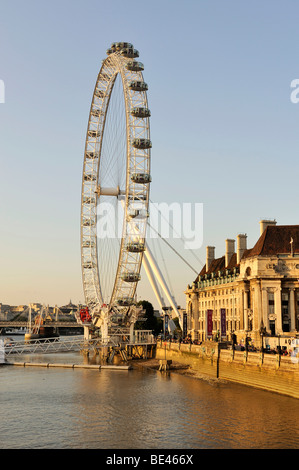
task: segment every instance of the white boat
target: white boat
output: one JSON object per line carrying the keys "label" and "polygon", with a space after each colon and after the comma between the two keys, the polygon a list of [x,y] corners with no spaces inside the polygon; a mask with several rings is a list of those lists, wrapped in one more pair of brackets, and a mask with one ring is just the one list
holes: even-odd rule
{"label": "white boat", "polygon": [[17,328],[10,327],[5,329],[5,334],[16,335],[25,335],[26,331],[26,328],[24,327],[19,327],[21,328],[15,327]]}

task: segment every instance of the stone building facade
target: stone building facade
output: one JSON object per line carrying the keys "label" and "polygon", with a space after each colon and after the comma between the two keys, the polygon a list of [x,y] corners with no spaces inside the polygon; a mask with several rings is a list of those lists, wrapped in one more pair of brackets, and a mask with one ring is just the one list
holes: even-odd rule
{"label": "stone building facade", "polygon": [[295,337],[299,332],[299,225],[291,226],[277,226],[276,221],[262,220],[260,224],[260,237],[252,249],[247,249],[247,237],[244,233],[237,236],[237,247],[235,251],[235,240],[227,239],[225,255],[219,258],[215,258],[215,248],[209,245],[206,250],[206,263],[196,279],[185,291],[188,332],[194,340],[207,340],[207,310],[212,310],[212,317],[213,337],[221,331],[221,323],[220,313],[221,309],[225,309],[226,332],[226,339],[231,339],[232,333],[236,335],[237,341],[244,341],[246,336],[250,336],[254,341],[256,345],[261,346],[262,336],[286,336]]}

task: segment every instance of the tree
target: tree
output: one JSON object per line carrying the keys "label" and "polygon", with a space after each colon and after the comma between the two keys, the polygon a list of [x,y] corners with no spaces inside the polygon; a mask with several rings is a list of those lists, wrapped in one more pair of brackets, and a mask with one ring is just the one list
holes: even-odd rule
{"label": "tree", "polygon": [[145,318],[145,321],[137,321],[135,325],[135,329],[150,330],[152,330],[155,336],[156,335],[158,334],[162,331],[163,327],[163,322],[154,315],[154,310],[153,305],[149,302],[145,300],[141,300],[143,301],[138,302],[137,306],[142,306],[145,311],[142,317]]}

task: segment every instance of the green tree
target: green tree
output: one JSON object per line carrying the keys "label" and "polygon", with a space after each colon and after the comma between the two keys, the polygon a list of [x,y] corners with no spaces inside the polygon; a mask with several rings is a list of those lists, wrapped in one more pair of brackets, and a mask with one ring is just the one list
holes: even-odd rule
{"label": "green tree", "polygon": [[150,330],[152,330],[154,334],[155,335],[159,334],[162,330],[163,328],[163,324],[162,320],[157,318],[154,314],[154,310],[153,305],[149,302],[145,300],[141,300],[143,301],[138,302],[137,306],[142,306],[145,311],[142,317],[145,318],[145,321],[137,321],[135,325],[135,329]]}

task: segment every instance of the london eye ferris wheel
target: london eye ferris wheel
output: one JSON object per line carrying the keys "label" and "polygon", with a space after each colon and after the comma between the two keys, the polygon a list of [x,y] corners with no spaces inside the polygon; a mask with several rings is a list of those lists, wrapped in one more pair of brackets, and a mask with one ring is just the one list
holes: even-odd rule
{"label": "london eye ferris wheel", "polygon": [[150,133],[150,111],[148,107],[147,94],[148,87],[143,78],[144,65],[137,60],[139,53],[130,43],[121,42],[112,44],[98,74],[91,104],[86,137],[82,183],[81,208],[81,263],[84,294],[91,321],[100,326],[104,316],[111,322],[116,318],[118,323],[126,324],[134,304],[136,288],[140,279],[140,272],[145,244],[149,202],[151,146]]}

